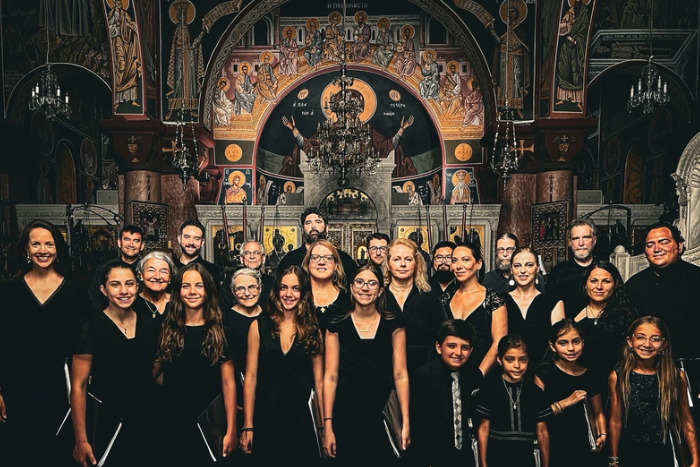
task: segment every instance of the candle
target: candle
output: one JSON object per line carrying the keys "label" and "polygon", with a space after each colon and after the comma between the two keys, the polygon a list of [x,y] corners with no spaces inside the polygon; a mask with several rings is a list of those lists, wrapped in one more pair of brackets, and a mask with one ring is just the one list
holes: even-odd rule
{"label": "candle", "polygon": [[664,82],[663,89],[664,94],[668,93],[667,92],[667,82]]}
{"label": "candle", "polygon": [[640,77],[638,84],[638,91],[641,92],[642,90],[642,80]]}
{"label": "candle", "polygon": [[631,86],[630,93],[630,98],[633,98],[634,96],[634,86]]}
{"label": "candle", "polygon": [[56,91],[57,98],[58,97],[60,97],[61,93],[60,87],[57,86]]}
{"label": "candle", "polygon": [[662,85],[662,80],[660,75],[659,74],[657,88],[660,89],[661,89]]}
{"label": "candle", "polygon": [[68,104],[69,104],[69,97],[68,93],[66,93],[65,98],[65,103]]}
{"label": "candle", "polygon": [[172,249],[172,243],[169,239],[167,243],[167,248],[170,249]]}

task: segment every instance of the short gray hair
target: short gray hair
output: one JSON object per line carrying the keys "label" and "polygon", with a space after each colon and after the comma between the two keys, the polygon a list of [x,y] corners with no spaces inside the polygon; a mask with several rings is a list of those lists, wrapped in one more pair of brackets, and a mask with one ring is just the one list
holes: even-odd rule
{"label": "short gray hair", "polygon": [[249,243],[255,243],[259,246],[260,250],[262,253],[262,255],[265,255],[265,250],[264,246],[261,242],[254,240],[248,240],[246,241],[241,243],[240,247],[239,248],[239,252],[242,252],[243,248],[243,246]]}
{"label": "short gray hair", "polygon": [[570,224],[568,230],[568,236],[571,237],[571,233],[573,228],[581,226],[587,226],[591,229],[593,237],[597,236],[597,228],[594,222],[589,218],[575,218]]}
{"label": "short gray hair", "polygon": [[236,270],[232,276],[231,281],[231,286],[232,288],[236,278],[240,276],[246,276],[253,277],[257,281],[257,285],[261,287],[262,281],[262,277],[259,271],[251,268],[242,268],[237,270]]}
{"label": "short gray hair", "polygon": [[140,277],[143,273],[144,269],[147,262],[152,259],[156,259],[161,260],[167,263],[170,271],[170,276],[173,277],[177,272],[177,268],[174,263],[170,256],[166,252],[155,250],[150,252],[140,259],[136,267],[136,272]]}

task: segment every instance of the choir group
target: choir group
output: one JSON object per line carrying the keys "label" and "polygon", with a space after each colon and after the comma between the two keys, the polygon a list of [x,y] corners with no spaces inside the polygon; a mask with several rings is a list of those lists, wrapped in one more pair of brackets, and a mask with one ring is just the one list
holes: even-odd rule
{"label": "choir group", "polygon": [[[274,278],[263,273],[265,249],[254,240],[241,245],[241,268],[222,281],[214,267],[199,256],[205,229],[196,221],[185,222],[178,238],[183,253],[178,259],[156,250],[141,257],[142,231],[130,225],[120,232],[120,257],[98,267],[89,290],[71,278],[69,253],[61,232],[47,221],[33,221],[23,231],[19,247],[26,261],[16,276],[0,285],[0,465],[12,467],[28,465],[199,466],[214,464],[254,466],[368,465],[517,467],[700,466],[688,377],[674,359],[668,325],[658,317],[640,316],[626,294],[624,281],[613,264],[591,257],[596,233],[590,221],[575,220],[569,231],[574,258],[553,271],[545,287],[536,253],[508,233],[497,240],[497,267],[483,278],[484,261],[478,244],[439,242],[428,257],[413,241],[374,233],[368,240],[369,262],[360,266],[326,239],[327,218],[313,207],[302,214],[304,245],[283,262]],[[648,247],[668,252],[667,242]]]}

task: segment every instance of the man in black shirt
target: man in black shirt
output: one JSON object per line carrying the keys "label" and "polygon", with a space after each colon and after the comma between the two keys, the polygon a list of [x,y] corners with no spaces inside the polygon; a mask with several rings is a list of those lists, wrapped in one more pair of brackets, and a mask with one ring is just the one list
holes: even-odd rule
{"label": "man in black shirt", "polygon": [[390,239],[388,235],[378,232],[370,234],[367,238],[367,244],[370,261],[380,269],[382,264],[386,257],[386,252]]}
{"label": "man in black shirt", "polygon": [[551,272],[546,285],[546,292],[558,296],[564,303],[566,317],[573,319],[588,303],[588,297],[583,293],[582,281],[586,269],[593,261],[592,253],[597,240],[596,227],[593,221],[589,219],[578,218],[571,222],[568,231],[570,246],[574,258],[555,265]]}
{"label": "man in black shirt", "polygon": [[144,246],[142,230],[138,226],[132,225],[126,225],[120,231],[117,241],[117,245],[119,249],[119,256],[103,263],[97,266],[94,274],[88,289],[88,293],[91,305],[92,312],[100,312],[106,308],[108,304],[107,299],[101,291],[100,286],[103,281],[102,277],[106,267],[116,262],[122,262],[132,266],[134,272],[138,260]]}
{"label": "man in black shirt", "polygon": [[445,307],[449,306],[446,302],[452,291],[458,287],[453,273],[451,269],[452,259],[452,253],[455,247],[454,242],[448,241],[442,241],[435,244],[432,254],[432,263],[433,274],[429,281],[431,292],[437,295]]}
{"label": "man in black shirt", "polygon": [[[326,214],[315,207],[310,207],[305,210],[301,216],[303,245],[302,246],[286,254],[281,261],[277,268],[277,273],[280,273],[290,266],[294,265],[301,266],[307,250],[316,240],[323,239],[327,239],[328,220]],[[346,253],[336,247],[345,273],[345,277],[351,277],[357,267],[355,261]]]}
{"label": "man in black shirt", "polygon": [[191,262],[201,263],[211,275],[218,290],[220,290],[221,284],[221,274],[218,267],[214,264],[205,260],[200,256],[201,250],[205,242],[204,233],[204,226],[196,219],[191,219],[184,222],[180,228],[180,233],[177,237],[181,253],[179,257],[174,260],[175,265],[179,269]]}

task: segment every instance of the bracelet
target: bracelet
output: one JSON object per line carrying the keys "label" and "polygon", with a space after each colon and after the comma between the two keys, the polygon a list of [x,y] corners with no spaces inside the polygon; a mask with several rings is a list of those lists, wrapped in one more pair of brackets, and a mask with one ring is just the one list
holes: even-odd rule
{"label": "bracelet", "polygon": [[559,413],[562,413],[563,411],[563,409],[559,401],[555,402],[555,404],[557,407],[559,411]]}
{"label": "bracelet", "polygon": [[619,465],[619,457],[615,457],[611,456],[609,458],[609,466],[611,467],[615,467]]}
{"label": "bracelet", "polygon": [[605,433],[601,433],[596,437],[599,438],[603,436],[607,437],[607,434]]}
{"label": "bracelet", "polygon": [[250,431],[250,432],[254,431],[254,428],[252,427],[244,427],[246,428],[241,428],[240,432],[245,432]]}

